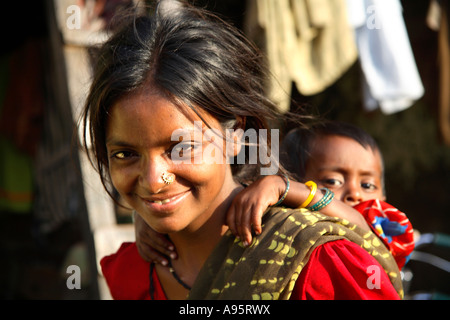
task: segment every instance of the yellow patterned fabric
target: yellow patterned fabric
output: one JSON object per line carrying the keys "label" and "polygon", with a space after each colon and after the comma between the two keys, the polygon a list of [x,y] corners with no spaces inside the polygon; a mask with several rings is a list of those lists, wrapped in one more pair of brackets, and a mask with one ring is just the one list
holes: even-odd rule
{"label": "yellow patterned fabric", "polygon": [[403,292],[400,274],[395,260],[380,240],[370,231],[366,232],[350,222],[302,209],[271,208],[265,213],[263,223],[263,233],[255,237],[252,244],[246,249],[229,231],[222,239],[201,270],[189,295],[189,299],[279,300],[289,298],[300,273],[308,261],[310,255],[314,248],[327,242],[342,239],[347,239],[359,245],[375,258],[385,270],[398,294],[403,299]]}

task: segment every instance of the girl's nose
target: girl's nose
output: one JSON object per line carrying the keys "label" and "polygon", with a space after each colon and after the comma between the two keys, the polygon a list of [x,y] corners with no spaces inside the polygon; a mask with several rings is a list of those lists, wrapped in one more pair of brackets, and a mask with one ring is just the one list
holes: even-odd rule
{"label": "girl's nose", "polygon": [[171,183],[167,183],[169,174],[171,178],[175,176],[169,172],[167,163],[163,160],[154,159],[152,160],[143,160],[143,164],[141,167],[141,171],[139,177],[139,182],[140,186],[144,188],[151,194],[155,194],[161,191],[166,185]]}

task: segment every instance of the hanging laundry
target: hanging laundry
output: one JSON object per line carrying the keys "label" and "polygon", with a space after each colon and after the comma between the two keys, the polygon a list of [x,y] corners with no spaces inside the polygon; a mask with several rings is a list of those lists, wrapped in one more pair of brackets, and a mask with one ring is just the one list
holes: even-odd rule
{"label": "hanging laundry", "polygon": [[380,108],[384,114],[390,114],[407,109],[417,100],[423,96],[424,90],[422,83],[415,61],[404,22],[401,4],[399,0],[347,0],[349,20],[354,29],[363,75],[364,109],[370,111]]}
{"label": "hanging laundry", "polygon": [[299,92],[305,95],[311,95],[319,93],[339,79],[357,60],[357,50],[355,42],[353,28],[348,24],[347,5],[345,0],[249,0],[244,25],[244,30],[247,36],[259,46],[266,54],[269,68],[275,79],[268,85],[268,94],[279,106],[281,111],[289,111],[292,83],[294,82]]}
{"label": "hanging laundry", "polygon": [[446,145],[450,146],[450,30],[449,14],[450,8],[450,1],[446,0],[431,0],[426,19],[427,24],[429,28],[438,33],[438,55],[439,77],[439,127],[442,139]]}

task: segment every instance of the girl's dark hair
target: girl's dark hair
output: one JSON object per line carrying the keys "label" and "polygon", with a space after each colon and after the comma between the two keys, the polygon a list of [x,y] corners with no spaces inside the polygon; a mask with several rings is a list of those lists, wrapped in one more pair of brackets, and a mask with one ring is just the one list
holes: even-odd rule
{"label": "girl's dark hair", "polygon": [[[108,113],[113,104],[126,95],[143,88],[150,83],[155,86],[177,105],[192,108],[202,119],[199,109],[205,110],[215,117],[225,129],[234,127],[245,122],[244,132],[247,128],[261,129],[268,128],[270,120],[277,120],[281,117],[275,105],[266,97],[264,85],[267,75],[262,57],[256,47],[251,43],[235,28],[212,13],[184,2],[172,0],[160,0],[152,14],[139,15],[135,13],[125,18],[122,13],[123,24],[100,49],[94,69],[93,81],[85,105],[82,121],[84,132],[84,145],[91,161],[99,172],[104,186],[108,178],[108,159],[106,150],[105,135]],[[233,175],[240,181],[250,182],[257,178],[258,165],[232,164]],[[244,119],[237,123],[236,119]],[[92,149],[86,148],[90,144]]]}
{"label": "girl's dark hair", "polygon": [[385,193],[383,156],[375,139],[363,129],[352,124],[338,121],[328,121],[324,120],[307,127],[301,127],[293,129],[287,133],[281,145],[280,156],[280,161],[286,170],[290,171],[297,180],[304,181],[307,161],[310,157],[311,149],[315,140],[319,137],[336,135],[337,136],[347,137],[359,143],[362,147],[379,153],[381,159],[382,171],[382,177],[381,177],[383,193]]}

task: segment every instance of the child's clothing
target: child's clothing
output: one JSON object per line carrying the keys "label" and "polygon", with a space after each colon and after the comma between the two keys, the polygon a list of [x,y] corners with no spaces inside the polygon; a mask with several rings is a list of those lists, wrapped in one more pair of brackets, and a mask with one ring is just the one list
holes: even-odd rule
{"label": "child's clothing", "polygon": [[377,236],[382,239],[384,243],[389,249],[397,263],[400,271],[408,261],[414,248],[414,237],[412,225],[405,214],[389,204],[379,200],[369,200],[356,205],[354,208],[358,210],[365,218]]}

